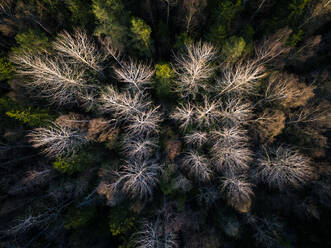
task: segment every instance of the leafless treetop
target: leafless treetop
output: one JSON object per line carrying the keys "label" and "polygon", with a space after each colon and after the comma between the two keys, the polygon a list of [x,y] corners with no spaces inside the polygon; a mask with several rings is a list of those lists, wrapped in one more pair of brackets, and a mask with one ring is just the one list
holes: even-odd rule
{"label": "leafless treetop", "polygon": [[61,32],[58,36],[53,44],[54,49],[58,51],[63,54],[66,58],[77,60],[75,61],[86,65],[94,70],[99,72],[103,69],[100,64],[106,57],[101,53],[99,51],[94,42],[89,39],[84,31],[76,29],[72,35],[66,31]]}
{"label": "leafless treetop", "polygon": [[215,68],[211,64],[211,62],[214,58],[216,54],[216,50],[211,44],[198,42],[192,45],[187,45],[187,52],[176,57],[176,66],[174,69],[178,77],[177,86],[179,91],[183,97],[187,97],[191,95],[194,97],[198,92],[200,88],[206,88],[205,81],[210,78]]}

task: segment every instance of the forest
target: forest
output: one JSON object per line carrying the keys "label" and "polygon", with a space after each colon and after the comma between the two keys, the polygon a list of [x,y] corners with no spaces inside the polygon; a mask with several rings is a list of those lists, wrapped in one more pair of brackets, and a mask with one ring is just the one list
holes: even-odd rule
{"label": "forest", "polygon": [[0,0],[0,248],[323,248],[331,247],[331,148],[331,0]]}

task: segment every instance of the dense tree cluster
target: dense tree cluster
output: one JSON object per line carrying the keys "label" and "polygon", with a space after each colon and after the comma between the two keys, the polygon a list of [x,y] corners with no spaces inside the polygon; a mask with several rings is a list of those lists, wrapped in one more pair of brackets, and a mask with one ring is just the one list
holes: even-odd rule
{"label": "dense tree cluster", "polygon": [[127,1],[121,0],[0,0],[0,202],[0,247],[134,247],[145,248],[206,247],[330,247],[331,188],[330,151],[330,43],[331,2],[327,0],[154,0]]}

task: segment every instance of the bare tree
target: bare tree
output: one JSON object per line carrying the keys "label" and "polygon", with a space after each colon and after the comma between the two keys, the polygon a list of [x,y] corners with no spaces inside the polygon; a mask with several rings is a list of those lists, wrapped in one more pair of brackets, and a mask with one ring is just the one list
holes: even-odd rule
{"label": "bare tree", "polygon": [[215,123],[220,119],[221,115],[221,113],[218,108],[219,108],[219,103],[216,101],[210,101],[206,96],[204,99],[204,104],[196,107],[196,118],[197,124],[201,127],[209,127]]}
{"label": "bare tree", "polygon": [[272,218],[258,218],[250,224],[252,224],[255,231],[254,237],[256,241],[256,243],[262,245],[267,248],[279,247],[279,244],[282,237],[281,236],[283,230],[283,226],[281,222],[276,218],[274,217],[270,217]]}
{"label": "bare tree", "polygon": [[210,180],[212,176],[212,172],[210,168],[210,164],[208,160],[205,156],[201,155],[200,155],[195,151],[188,151],[183,158],[183,167],[187,169],[189,172],[189,174],[198,180],[205,182],[209,181]]}
{"label": "bare tree", "polygon": [[198,147],[200,147],[204,144],[207,143],[208,139],[208,134],[205,132],[193,131],[195,132],[185,135],[184,140],[185,138],[186,143],[190,144],[195,145]]}
{"label": "bare tree", "polygon": [[285,107],[290,107],[294,108],[300,106],[304,106],[310,98],[311,99],[314,95],[313,91],[315,87],[309,86],[303,83],[300,83],[298,78],[292,74],[281,73],[283,74],[272,75],[269,79],[264,95],[264,100],[268,102],[272,102],[276,101]]}
{"label": "bare tree", "polygon": [[[280,76],[275,75],[271,75],[268,81],[264,94],[264,100],[267,102],[275,102],[273,101],[279,102],[287,98],[289,93],[290,94],[294,96],[300,96],[300,92],[297,88],[294,92],[291,92],[287,81],[285,77],[283,78],[278,77]],[[284,79],[286,80],[281,80]]]}
{"label": "bare tree", "polygon": [[252,159],[253,153],[248,147],[248,145],[243,142],[238,144],[234,143],[229,144],[220,142],[213,145],[210,152],[215,163],[218,169],[228,176],[236,175],[237,174],[244,170],[247,170]]}
{"label": "bare tree", "polygon": [[285,123],[288,124],[309,123],[314,123],[315,125],[318,124],[323,126],[324,125],[330,123],[331,118],[330,107],[330,103],[324,104],[323,103],[318,105],[310,104],[292,113],[291,114],[289,119],[290,120]]}
{"label": "bare tree", "polygon": [[186,45],[187,52],[176,57],[176,66],[174,70],[178,77],[177,84],[177,90],[183,97],[187,97],[191,95],[195,97],[198,92],[200,88],[206,88],[207,84],[204,82],[209,79],[212,75],[214,71],[214,67],[210,63],[214,58],[216,54],[216,50],[211,44],[199,42],[192,45]]}
{"label": "bare tree", "polygon": [[26,215],[16,219],[12,226],[7,230],[7,233],[11,235],[17,235],[25,233],[29,231],[33,228],[35,227],[42,228],[48,228],[52,222],[56,221],[59,217],[63,211],[69,204],[70,203],[66,202],[60,201],[62,202],[57,202],[55,206],[50,207],[46,208],[43,212],[36,214],[38,215],[30,214]]}
{"label": "bare tree", "polygon": [[165,228],[166,223],[161,223],[161,221],[159,217],[154,222],[150,222],[144,221],[143,224],[143,230],[139,231],[140,232],[135,233],[135,243],[137,248],[174,248],[178,247],[175,234],[166,230],[162,230],[166,228],[166,226]]}
{"label": "bare tree", "polygon": [[220,115],[223,123],[227,126],[233,126],[237,125],[246,124],[252,117],[253,109],[250,103],[243,103],[243,102],[240,98],[234,97],[236,98],[228,98],[221,106],[220,111]]}
{"label": "bare tree", "polygon": [[38,148],[43,148],[42,153],[49,157],[65,156],[69,156],[77,152],[79,149],[81,147],[88,142],[84,135],[78,130],[72,130],[64,126],[62,126],[52,123],[52,125],[47,128],[37,128],[30,132],[28,136],[30,137],[30,142],[33,142],[33,147]]}
{"label": "bare tree", "polygon": [[63,56],[73,60],[73,62],[79,62],[98,72],[99,72],[104,68],[100,65],[104,61],[105,57],[96,46],[94,42],[90,40],[85,32],[79,29],[75,29],[72,35],[66,31],[61,32],[57,37],[53,45],[54,49],[60,52]]}
{"label": "bare tree", "polygon": [[132,159],[137,159],[139,160],[148,159],[152,153],[158,146],[155,139],[148,137],[144,138],[144,139],[137,137],[126,136],[123,141],[124,152]]}
{"label": "bare tree", "polygon": [[141,115],[150,107],[151,103],[144,94],[136,94],[135,93],[133,97],[129,92],[119,93],[111,86],[108,86],[101,95],[100,99],[101,105],[100,103],[100,108],[103,113],[114,113],[115,117],[121,120],[126,120],[131,117],[139,114]]}
{"label": "bare tree", "polygon": [[263,64],[268,63],[275,59],[281,55],[286,54],[291,50],[290,47],[285,47],[285,43],[292,31],[287,28],[283,28],[285,29],[281,29],[274,34],[264,39],[259,45],[255,47],[256,61],[254,61],[258,64]]}
{"label": "bare tree", "polygon": [[245,146],[245,145],[249,140],[246,130],[238,126],[233,126],[235,127],[227,128],[229,127],[224,127],[223,129],[211,131],[209,137],[213,144],[219,146],[227,146],[240,147]]}
{"label": "bare tree", "polygon": [[43,169],[35,170],[30,170],[26,173],[26,177],[24,177],[23,182],[26,185],[30,186],[43,184],[45,183],[51,178],[52,174],[52,170],[49,168],[41,168]]}
{"label": "bare tree", "polygon": [[154,72],[150,65],[144,64],[140,62],[133,61],[131,58],[128,62],[122,61],[118,63],[120,63],[120,67],[114,67],[114,70],[117,77],[119,81],[120,81],[131,84],[129,87],[131,89],[141,91],[145,85],[147,85],[151,83],[151,77],[153,76]]}
{"label": "bare tree", "polygon": [[289,185],[295,188],[300,188],[309,181],[314,178],[315,174],[313,169],[310,164],[310,159],[302,155],[297,151],[292,148],[281,146],[277,148],[263,148],[261,152],[257,161],[257,165],[254,171],[253,177],[259,182],[263,182],[267,184],[272,188],[276,188],[282,191],[287,190]]}
{"label": "bare tree", "polygon": [[126,129],[131,136],[141,136],[159,132],[159,124],[162,120],[161,115],[158,110],[159,106],[152,108],[149,109],[145,112],[140,113],[136,115],[132,115],[129,120],[131,122],[127,125]]}
{"label": "bare tree", "polygon": [[24,85],[25,86],[30,89],[37,89],[36,94],[40,97],[42,96],[48,98],[51,102],[59,105],[63,105],[77,102],[82,92],[88,88],[93,88],[96,86],[88,85],[84,77],[85,73],[84,69],[74,64],[69,64],[59,57],[60,58],[53,59],[45,54],[38,54],[20,53],[12,56],[11,60],[18,65],[17,72],[21,75],[30,77],[31,79],[26,81]]}
{"label": "bare tree", "polygon": [[180,123],[180,125],[179,127],[185,131],[189,126],[193,124],[195,117],[195,108],[193,105],[192,107],[189,101],[186,105],[180,104],[182,105],[177,106],[175,111],[172,113],[170,117]]}
{"label": "bare tree", "polygon": [[252,190],[252,184],[247,182],[245,177],[243,176],[238,176],[236,177],[228,177],[224,178],[221,190],[226,196],[226,197],[228,204],[232,206],[241,212],[248,212],[250,208],[251,204],[251,198],[254,194]]}
{"label": "bare tree", "polygon": [[259,64],[254,60],[249,60],[245,62],[241,61],[233,65],[229,64],[222,69],[223,74],[222,78],[217,80],[216,87],[216,91],[218,92],[218,96],[231,93],[244,94],[250,94],[254,93],[256,86],[256,82],[260,79],[266,76],[265,69],[263,64]]}
{"label": "bare tree", "polygon": [[160,165],[157,162],[144,160],[145,161],[139,161],[128,162],[123,168],[123,170],[118,173],[118,180],[112,185],[115,189],[117,188],[122,189],[125,193],[129,194],[131,198],[137,198],[143,200],[148,200],[152,195],[153,189],[158,182],[158,176],[161,169]]}
{"label": "bare tree", "polygon": [[135,234],[135,242],[137,246],[137,248],[155,248],[160,247],[161,243],[160,238],[160,229],[159,231],[160,226],[159,219],[157,219],[154,223],[145,221],[143,224],[143,230],[136,233]]}

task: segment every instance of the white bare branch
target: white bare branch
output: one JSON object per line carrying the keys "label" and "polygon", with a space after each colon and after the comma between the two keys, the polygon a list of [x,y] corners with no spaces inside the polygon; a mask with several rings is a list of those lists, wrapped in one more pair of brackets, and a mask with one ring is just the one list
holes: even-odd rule
{"label": "white bare branch", "polygon": [[228,65],[223,68],[223,77],[217,81],[216,87],[216,91],[218,91],[218,96],[225,94],[233,93],[244,94],[253,94],[256,87],[256,82],[260,79],[266,76],[265,69],[263,64],[259,64],[253,60],[249,60],[245,62],[241,61],[234,65]]}
{"label": "white bare branch", "polygon": [[178,77],[177,84],[177,91],[180,92],[183,97],[187,97],[192,95],[194,99],[200,88],[206,88],[207,84],[204,82],[209,79],[212,75],[214,71],[214,68],[211,64],[211,62],[214,58],[216,54],[216,50],[211,44],[199,42],[192,45],[187,45],[187,53],[179,55],[176,59],[176,67],[174,70]]}
{"label": "white bare branch", "polygon": [[145,161],[137,161],[129,162],[124,166],[122,171],[118,173],[119,177],[115,183],[117,187],[122,187],[122,189],[125,193],[129,194],[131,198],[138,198],[142,200],[147,200],[151,197],[153,192],[153,188],[155,187],[158,182],[158,176],[161,170],[160,166],[157,162],[144,160]]}
{"label": "white bare branch", "polygon": [[237,174],[240,172],[249,168],[249,165],[252,160],[253,152],[249,149],[248,142],[247,144],[248,139],[245,131],[237,127],[231,128],[224,128],[223,130],[217,131],[212,132],[211,136],[211,140],[214,144],[211,149],[211,154],[216,165],[218,169],[228,176],[232,176]]}
{"label": "white bare branch", "polygon": [[231,127],[236,125],[247,124],[247,120],[248,122],[252,117],[253,109],[250,103],[243,103],[241,99],[239,98],[230,98],[232,99],[227,99],[221,106],[221,113],[220,113],[223,124]]}
{"label": "white bare branch", "polygon": [[153,76],[154,72],[150,65],[144,64],[140,62],[133,61],[131,58],[128,62],[124,61],[120,62],[120,67],[114,67],[114,70],[119,81],[120,81],[131,84],[129,87],[131,89],[141,91],[145,85],[147,85],[151,83],[151,77]]}
{"label": "white bare branch", "polygon": [[228,204],[232,206],[238,210],[242,212],[246,212],[249,211],[251,204],[251,198],[254,194],[252,190],[252,184],[247,182],[245,177],[241,176],[236,176],[238,177],[228,177],[224,178],[223,183],[221,189],[222,193],[224,193],[226,197]]}
{"label": "white bare branch", "polygon": [[215,123],[219,120],[221,116],[221,112],[218,109],[220,105],[217,101],[210,101],[206,96],[204,99],[204,104],[196,107],[196,120],[199,127],[209,127]]}
{"label": "white bare branch", "polygon": [[195,117],[195,108],[193,105],[192,107],[189,101],[186,105],[180,104],[182,105],[177,106],[175,111],[170,115],[171,118],[179,122],[180,124],[180,126],[179,127],[185,131],[189,126],[193,124]]}
{"label": "white bare branch", "polygon": [[158,220],[153,223],[149,222],[144,222],[143,225],[143,230],[136,233],[135,236],[135,242],[137,246],[137,248],[155,248],[160,247],[161,243],[160,241],[159,226],[159,222]]}
{"label": "white bare branch", "polygon": [[285,99],[286,99],[290,96],[294,99],[302,95],[302,91],[298,88],[289,87],[291,86],[289,83],[288,75],[285,76],[287,77],[283,77],[276,75],[277,76],[273,75],[269,78],[264,94],[264,100],[267,102],[280,102]]}
{"label": "white bare branch", "polygon": [[101,95],[100,100],[101,103],[100,108],[103,113],[114,113],[115,117],[120,119],[125,120],[139,114],[141,115],[150,107],[151,103],[143,94],[136,94],[135,93],[133,97],[129,92],[125,92],[121,94],[116,91],[113,87],[109,86],[105,90]]}
{"label": "white bare branch", "polygon": [[99,72],[103,69],[100,64],[104,61],[105,57],[96,46],[94,42],[90,40],[85,32],[77,28],[72,35],[66,31],[61,32],[58,36],[53,44],[54,49],[63,54],[63,56],[73,60],[72,62],[79,62],[98,72]]}
{"label": "white bare branch", "polygon": [[221,146],[231,146],[238,147],[245,146],[245,145],[249,140],[247,136],[247,131],[244,129],[238,126],[233,126],[235,127],[228,128],[226,127],[220,130],[215,130],[210,132],[210,139],[214,145]]}
{"label": "white bare branch", "polygon": [[203,144],[207,143],[208,139],[208,136],[206,132],[202,132],[196,131],[190,134],[187,134],[184,138],[186,142],[186,143],[197,146],[197,147],[201,147]]}
{"label": "white bare branch", "polygon": [[142,136],[147,135],[153,133],[158,133],[159,131],[159,124],[162,120],[161,115],[158,110],[160,106],[156,106],[158,107],[151,108],[147,110],[136,115],[131,115],[129,121],[131,122],[127,125],[126,129],[131,136]]}
{"label": "white bare branch", "polygon": [[45,128],[37,128],[30,132],[28,136],[30,137],[30,142],[33,142],[33,147],[38,148],[43,148],[42,153],[49,157],[68,156],[76,153],[79,149],[81,147],[88,142],[84,134],[80,133],[79,130],[72,130],[65,126],[60,126],[52,122],[52,126]]}
{"label": "white bare branch", "polygon": [[254,173],[253,177],[259,182],[263,182],[267,184],[272,188],[276,188],[282,191],[287,190],[289,185],[295,188],[300,188],[309,181],[314,178],[315,173],[313,169],[310,164],[310,159],[302,155],[297,151],[291,148],[281,146],[277,148],[264,148],[261,152],[260,156],[257,161],[257,165],[253,173]]}
{"label": "white bare branch", "polygon": [[205,156],[201,155],[200,155],[195,151],[190,151],[185,154],[185,155],[183,159],[183,167],[186,168],[189,172],[189,174],[198,180],[205,182],[211,181],[210,180],[212,176],[212,171],[210,168],[210,164],[208,160]]}
{"label": "white bare branch", "polygon": [[125,154],[131,159],[135,159],[140,160],[148,159],[156,148],[158,147],[157,142],[156,140],[150,137],[147,137],[143,139],[138,137],[132,137],[129,135],[124,138],[123,143],[122,141]]}
{"label": "white bare branch", "polygon": [[264,39],[259,45],[255,47],[256,61],[258,64],[266,63],[270,62],[281,55],[287,53],[291,50],[290,47],[287,47],[284,45],[287,39],[291,33],[291,29],[285,28],[280,30],[274,34]]}
{"label": "white bare branch", "polygon": [[48,98],[51,103],[55,103],[59,105],[63,105],[77,102],[83,91],[94,86],[88,85],[84,77],[85,69],[82,68],[74,64],[68,64],[67,62],[60,58],[53,59],[45,54],[38,54],[20,53],[12,56],[11,60],[18,65],[18,73],[23,76],[27,76],[32,79],[25,82],[25,86],[30,89],[37,89],[41,92],[37,92],[37,96],[42,96]]}

